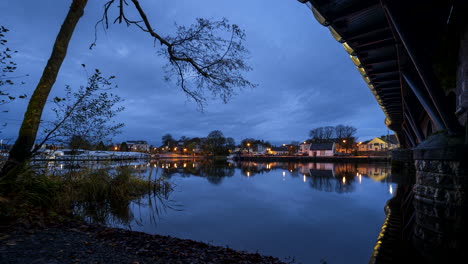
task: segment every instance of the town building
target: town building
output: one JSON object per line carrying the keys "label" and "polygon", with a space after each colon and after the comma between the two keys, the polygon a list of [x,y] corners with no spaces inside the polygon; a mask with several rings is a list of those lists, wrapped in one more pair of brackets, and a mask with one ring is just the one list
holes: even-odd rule
{"label": "town building", "polygon": [[330,143],[311,143],[309,147],[308,154],[308,156],[317,157],[325,157],[334,156],[336,152],[336,144],[332,142],[328,142]]}
{"label": "town building", "polygon": [[140,140],[138,141],[126,141],[126,143],[130,151],[148,152],[150,151],[150,146],[147,141],[144,141]]}
{"label": "town building", "polygon": [[371,140],[366,141],[358,143],[358,150],[361,151],[385,151],[394,149],[398,147],[398,143],[395,136],[393,135],[389,135],[391,136],[387,136],[377,137]]}

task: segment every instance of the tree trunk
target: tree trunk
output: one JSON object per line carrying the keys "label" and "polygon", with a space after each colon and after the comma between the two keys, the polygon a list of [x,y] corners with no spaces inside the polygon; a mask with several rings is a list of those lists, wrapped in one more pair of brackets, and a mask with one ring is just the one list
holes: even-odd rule
{"label": "tree trunk", "polygon": [[55,41],[52,52],[38,84],[30,100],[17,138],[14,145],[11,150],[7,161],[0,172],[0,178],[6,177],[14,179],[17,174],[13,171],[20,166],[31,157],[31,151],[34,145],[41,119],[41,116],[49,94],[55,82],[62,63],[66,55],[68,46],[76,26],[83,13],[88,0],[73,0],[69,11],[63,23]]}

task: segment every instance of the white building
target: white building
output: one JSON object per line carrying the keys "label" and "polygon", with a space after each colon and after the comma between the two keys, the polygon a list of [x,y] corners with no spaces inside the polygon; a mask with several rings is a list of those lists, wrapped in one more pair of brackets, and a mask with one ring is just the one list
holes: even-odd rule
{"label": "white building", "polygon": [[308,152],[308,156],[317,157],[327,157],[334,156],[335,152],[336,152],[335,147],[335,143],[331,142],[329,143],[314,143],[310,144]]}
{"label": "white building", "polygon": [[134,151],[148,152],[150,151],[150,147],[147,141],[126,141],[127,147],[128,145],[129,150]]}

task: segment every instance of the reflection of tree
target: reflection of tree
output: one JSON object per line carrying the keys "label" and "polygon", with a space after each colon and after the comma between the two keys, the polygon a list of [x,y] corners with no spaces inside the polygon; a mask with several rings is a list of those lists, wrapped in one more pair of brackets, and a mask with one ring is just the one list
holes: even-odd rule
{"label": "reflection of tree", "polygon": [[223,177],[232,177],[235,172],[234,166],[229,166],[225,161],[221,160],[215,160],[205,159],[203,160],[189,160],[167,161],[161,161],[155,165],[162,168],[161,176],[165,178],[170,178],[176,175],[183,177],[187,177],[196,176],[206,178],[211,183],[217,185],[221,184]]}
{"label": "reflection of tree", "polygon": [[331,184],[337,180],[333,177],[333,172],[330,170],[310,170],[310,174],[309,185],[314,189],[320,190],[321,191],[332,192],[333,190],[333,184]]}

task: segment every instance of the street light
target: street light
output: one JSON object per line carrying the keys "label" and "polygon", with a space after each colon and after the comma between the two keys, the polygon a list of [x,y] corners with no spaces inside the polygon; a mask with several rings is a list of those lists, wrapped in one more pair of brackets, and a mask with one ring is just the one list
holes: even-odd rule
{"label": "street light", "polygon": [[248,150],[248,154],[250,154],[250,143],[247,143]]}

